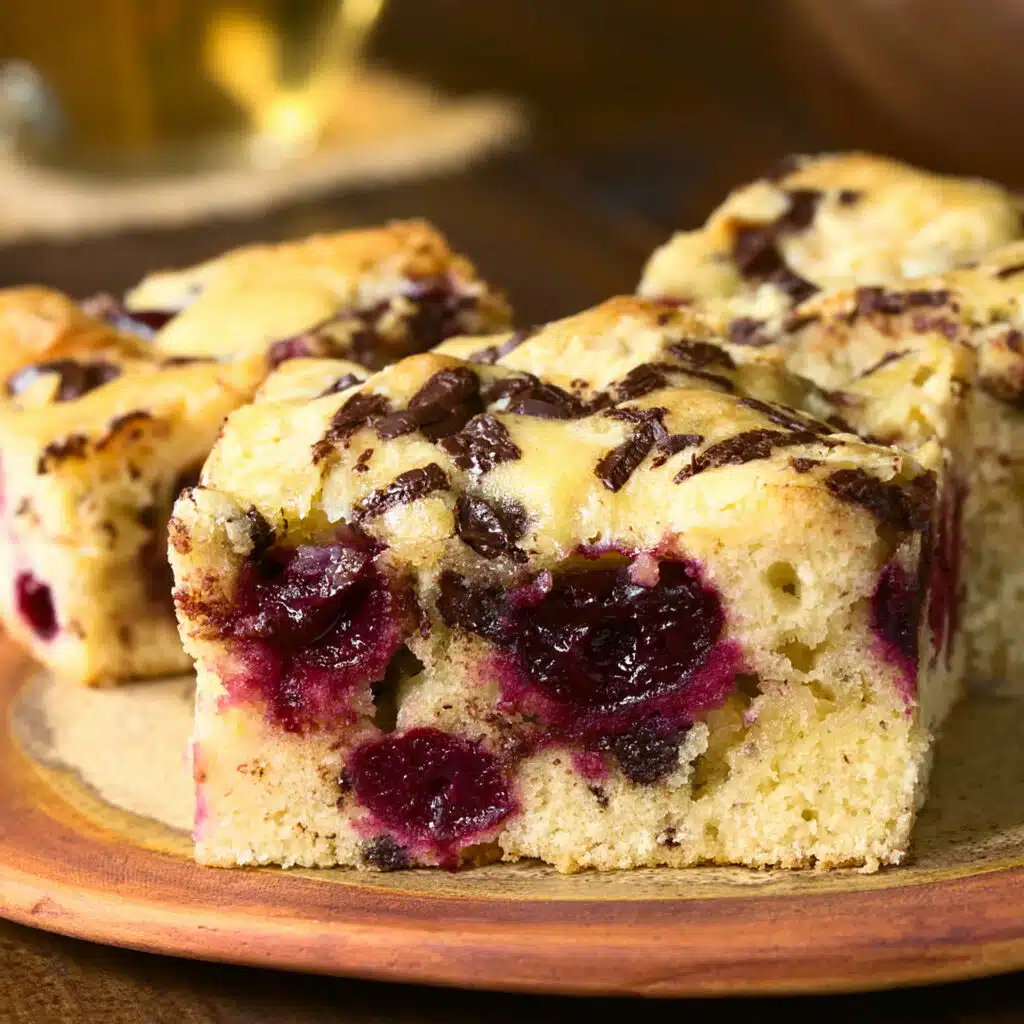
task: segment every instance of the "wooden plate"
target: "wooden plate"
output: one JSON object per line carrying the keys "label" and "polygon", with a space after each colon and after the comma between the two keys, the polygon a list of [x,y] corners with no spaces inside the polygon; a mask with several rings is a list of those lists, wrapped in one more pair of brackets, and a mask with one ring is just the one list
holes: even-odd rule
{"label": "wooden plate", "polygon": [[0,645],[0,913],[14,920],[78,937],[161,953],[348,976],[472,987],[548,992],[669,995],[837,991],[963,978],[1024,967],[1024,762],[1019,745],[1024,729],[1024,696],[995,692],[976,697],[958,712],[941,745],[933,800],[920,819],[912,863],[877,874],[749,871],[709,868],[563,876],[535,865],[499,865],[453,875],[425,870],[377,876],[345,871],[216,870],[191,863],[187,833],[171,827],[182,812],[173,794],[186,792],[179,749],[187,730],[188,681],[173,681],[102,692],[74,689],[35,674],[7,645]]}

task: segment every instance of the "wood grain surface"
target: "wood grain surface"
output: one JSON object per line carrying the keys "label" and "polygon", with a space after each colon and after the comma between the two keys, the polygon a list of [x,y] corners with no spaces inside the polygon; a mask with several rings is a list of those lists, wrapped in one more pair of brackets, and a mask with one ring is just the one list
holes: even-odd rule
{"label": "wood grain surface", "polygon": [[[668,4],[660,0],[525,0],[503,5],[467,0],[390,0],[373,49],[383,62],[455,91],[500,90],[525,100],[535,129],[527,152],[457,176],[322,198],[240,222],[219,222],[188,230],[129,234],[91,242],[27,245],[0,250],[0,285],[40,280],[79,293],[123,287],[146,269],[192,261],[232,245],[412,213],[434,217],[490,274],[508,284],[524,321],[572,312],[615,291],[631,289],[646,252],[673,228],[698,223],[729,186],[751,177],[784,153],[862,145],[954,169],[965,160],[960,138],[944,148],[942,130],[932,133],[926,153],[889,116],[887,99],[848,81],[822,88],[835,63],[810,26],[790,18],[790,3],[726,0],[711,4]],[[0,1022],[303,1022],[552,1021],[573,1018],[646,1021],[704,1012],[731,1019],[765,1012],[761,1005],[688,1002],[684,1005],[465,992],[321,977],[297,978],[277,972],[182,960],[96,945],[0,920]],[[1022,1019],[1024,973],[987,980],[878,994],[777,1000],[769,1007],[791,1018],[854,1021],[1002,1022]],[[1015,132],[984,136],[970,132],[970,147],[985,156],[986,171],[1017,185],[1024,144]],[[959,50],[933,39],[927,45],[949,62],[961,61]],[[997,86],[983,71],[972,80],[978,91]],[[932,122],[946,131],[940,110]],[[112,872],[124,863],[112,852]]]}

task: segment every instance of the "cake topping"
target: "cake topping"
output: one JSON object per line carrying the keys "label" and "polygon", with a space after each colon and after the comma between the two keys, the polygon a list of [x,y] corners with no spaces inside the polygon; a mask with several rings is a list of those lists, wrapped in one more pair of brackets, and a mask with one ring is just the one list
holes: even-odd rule
{"label": "cake topping", "polygon": [[692,457],[691,461],[679,471],[674,479],[675,483],[681,483],[704,471],[727,465],[738,465],[769,458],[777,448],[819,442],[820,438],[808,430],[787,432],[764,429],[754,429],[716,443]]}
{"label": "cake topping", "polygon": [[424,467],[420,467],[401,473],[386,487],[373,492],[361,501],[354,509],[354,518],[358,521],[363,521],[377,517],[397,507],[412,503],[434,492],[448,490],[450,483],[447,475],[437,463],[431,463]]}
{"label": "cake topping", "polygon": [[483,410],[479,394],[479,377],[465,366],[453,369],[445,369],[432,376],[411,398],[408,409],[392,413],[377,422],[376,431],[380,439],[391,439],[419,429],[430,441],[437,441],[460,430],[472,416]]}
{"label": "cake topping", "polygon": [[601,458],[595,468],[595,473],[605,487],[613,493],[620,490],[643,461],[659,439],[665,436],[666,429],[658,419],[651,417],[640,423],[630,437]]}
{"label": "cake topping", "polygon": [[522,507],[511,503],[497,504],[486,501],[482,498],[460,495],[455,507],[455,527],[457,535],[471,548],[484,558],[492,559],[506,554],[516,561],[526,561],[526,554],[514,546],[526,530],[526,514]]}
{"label": "cake topping", "polygon": [[930,520],[936,492],[936,482],[933,474],[925,473],[904,484],[884,483],[864,470],[858,468],[838,470],[827,477],[826,486],[831,493],[841,500],[862,506],[882,522],[903,531],[923,529]]}
{"label": "cake topping", "polygon": [[525,341],[537,332],[537,328],[531,328],[515,332],[503,343],[486,347],[472,354],[468,360],[473,363],[484,365],[493,365],[502,358],[514,351]]}
{"label": "cake topping", "polygon": [[459,468],[477,479],[504,462],[519,460],[523,452],[513,441],[506,427],[492,415],[484,414],[473,417],[459,432],[441,440],[440,446]]}
{"label": "cake topping", "polygon": [[105,361],[81,362],[72,359],[60,359],[24,367],[9,378],[7,384],[7,393],[13,396],[24,392],[43,376],[55,374],[59,380],[54,401],[61,402],[75,400],[118,377],[122,370],[117,366]]}

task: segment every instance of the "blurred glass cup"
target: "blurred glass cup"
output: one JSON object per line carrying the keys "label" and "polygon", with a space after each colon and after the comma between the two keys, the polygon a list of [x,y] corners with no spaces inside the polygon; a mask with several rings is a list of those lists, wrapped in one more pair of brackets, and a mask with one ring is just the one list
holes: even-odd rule
{"label": "blurred glass cup", "polygon": [[356,67],[385,0],[0,0],[0,146],[26,159],[96,173],[174,172],[214,166],[273,166],[314,149],[343,94],[345,79]]}

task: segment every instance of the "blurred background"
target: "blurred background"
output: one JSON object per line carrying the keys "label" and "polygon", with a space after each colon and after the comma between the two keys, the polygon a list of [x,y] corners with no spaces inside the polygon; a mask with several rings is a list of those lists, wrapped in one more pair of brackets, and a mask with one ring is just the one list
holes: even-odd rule
{"label": "blurred background", "polygon": [[34,0],[0,7],[0,284],[37,278],[79,293],[124,287],[145,267],[192,261],[235,244],[419,213],[435,219],[495,277],[506,281],[530,319],[558,315],[634,285],[644,254],[673,229],[697,224],[733,185],[756,176],[783,153],[859,147],[889,153],[941,170],[984,175],[1024,187],[1024,149],[1015,130],[1024,36],[1024,4],[1003,0],[720,0],[710,3],[651,0],[243,0]]}

